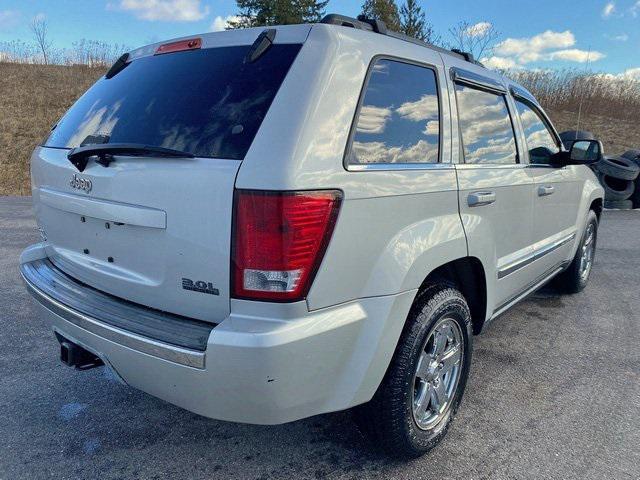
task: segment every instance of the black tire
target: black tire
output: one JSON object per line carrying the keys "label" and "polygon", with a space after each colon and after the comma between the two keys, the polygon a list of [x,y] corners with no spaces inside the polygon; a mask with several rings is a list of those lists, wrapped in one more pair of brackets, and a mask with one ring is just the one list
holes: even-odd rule
{"label": "black tire", "polygon": [[623,180],[607,176],[600,173],[599,178],[601,183],[605,191],[605,200],[612,201],[626,200],[634,193],[634,182],[627,180]]}
{"label": "black tire", "polygon": [[630,199],[628,200],[616,200],[618,201],[610,200],[605,200],[604,204],[604,208],[610,209],[629,210],[634,208],[634,202]]}
{"label": "black tire", "polygon": [[636,149],[634,149],[628,151],[621,155],[621,157],[634,161],[636,164],[640,165],[640,150]]}
{"label": "black tire", "polygon": [[630,197],[629,199],[632,203],[632,208],[640,208],[640,177],[638,177],[635,182],[634,185],[634,192]]}
{"label": "black tire", "polygon": [[559,134],[560,137],[566,149],[569,150],[573,144],[577,140],[594,140],[596,139],[593,133],[588,131],[566,131]]}
{"label": "black tire", "polygon": [[[573,260],[566,270],[556,277],[555,284],[559,289],[565,293],[573,294],[578,293],[583,290],[586,286],[590,277],[597,243],[598,219],[594,212],[590,209],[585,225],[578,248]],[[593,225],[594,230],[593,243],[593,253],[591,266],[586,276],[582,275],[581,263],[584,253],[583,247],[587,238],[587,233],[589,225]]]}
{"label": "black tire", "polygon": [[[427,287],[416,300],[410,312],[392,360],[383,380],[371,401],[354,409],[354,417],[363,432],[369,436],[374,445],[379,445],[391,456],[402,458],[414,458],[427,452],[437,445],[446,434],[460,404],[465,388],[471,362],[472,343],[471,316],[466,300],[458,290],[445,283],[437,283]],[[462,356],[458,373],[457,384],[452,387],[452,394],[440,417],[430,429],[420,429],[414,415],[414,387],[416,383],[416,371],[420,358],[427,349],[427,341],[431,339],[435,328],[452,319],[458,327]]]}
{"label": "black tire", "polygon": [[598,170],[605,175],[615,178],[625,180],[635,180],[638,176],[640,172],[640,167],[632,160],[622,157],[617,157],[606,157],[599,161],[597,165]]}

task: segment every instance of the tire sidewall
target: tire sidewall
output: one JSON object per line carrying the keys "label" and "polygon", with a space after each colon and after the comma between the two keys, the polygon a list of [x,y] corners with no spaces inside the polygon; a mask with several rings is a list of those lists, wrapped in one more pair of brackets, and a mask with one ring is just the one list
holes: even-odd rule
{"label": "tire sidewall", "polygon": [[[584,228],[582,236],[575,259],[576,266],[575,273],[580,290],[584,289],[588,283],[593,269],[593,261],[594,263],[597,249],[598,231],[598,221],[597,217],[593,211],[590,211]],[[594,224],[594,232],[593,247],[594,249],[591,269],[586,279],[581,278],[579,266],[582,255],[582,248],[586,239],[587,230],[590,224]]]}
{"label": "tire sidewall", "polygon": [[[458,298],[449,298],[441,302],[433,302],[428,300],[422,304],[422,308],[416,318],[413,328],[420,328],[420,333],[412,338],[412,344],[403,346],[411,348],[411,361],[406,369],[402,372],[404,388],[404,403],[405,429],[404,434],[408,443],[417,455],[421,454],[435,446],[446,433],[452,420],[460,405],[469,375],[472,355],[472,348],[471,319],[469,309],[461,294],[454,290],[458,294]],[[418,427],[413,416],[413,390],[414,376],[423,347],[432,330],[440,320],[446,317],[453,319],[459,326],[464,344],[463,353],[463,362],[453,401],[444,417],[432,429],[424,430]]]}

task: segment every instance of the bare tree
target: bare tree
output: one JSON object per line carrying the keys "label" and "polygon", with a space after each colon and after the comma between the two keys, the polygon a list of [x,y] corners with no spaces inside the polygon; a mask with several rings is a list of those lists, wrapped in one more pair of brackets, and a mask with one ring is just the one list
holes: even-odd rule
{"label": "bare tree", "polygon": [[463,20],[448,30],[452,40],[450,47],[473,54],[474,58],[478,59],[491,56],[494,48],[501,34],[495,28],[490,22],[482,22],[474,24]]}
{"label": "bare tree", "polygon": [[38,15],[31,21],[30,27],[37,45],[43,56],[44,65],[49,63],[50,51],[52,44],[48,37],[48,30],[46,21],[43,16]]}

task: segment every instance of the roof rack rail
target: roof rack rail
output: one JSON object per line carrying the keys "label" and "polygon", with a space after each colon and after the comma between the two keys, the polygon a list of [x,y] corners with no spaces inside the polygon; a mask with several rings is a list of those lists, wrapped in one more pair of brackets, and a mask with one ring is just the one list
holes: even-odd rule
{"label": "roof rack rail", "polygon": [[473,58],[471,53],[462,51],[457,49],[448,50],[428,43],[413,37],[397,32],[388,29],[385,23],[379,20],[367,18],[361,15],[356,18],[354,18],[338,14],[328,14],[320,20],[320,23],[325,24],[343,26],[372,32],[381,34],[404,41],[429,48],[445,54],[457,56],[466,61],[481,66],[485,66]]}

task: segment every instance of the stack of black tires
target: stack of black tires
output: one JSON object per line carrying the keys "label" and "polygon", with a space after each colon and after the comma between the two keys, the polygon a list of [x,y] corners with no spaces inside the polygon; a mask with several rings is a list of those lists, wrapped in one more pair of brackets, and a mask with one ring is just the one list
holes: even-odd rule
{"label": "stack of black tires", "polygon": [[[592,166],[605,191],[605,208],[614,209],[625,209],[640,208],[640,150],[630,150],[619,156],[607,156]],[[576,139],[596,139],[591,132],[581,131],[568,131],[560,134],[562,141],[568,150]]]}

